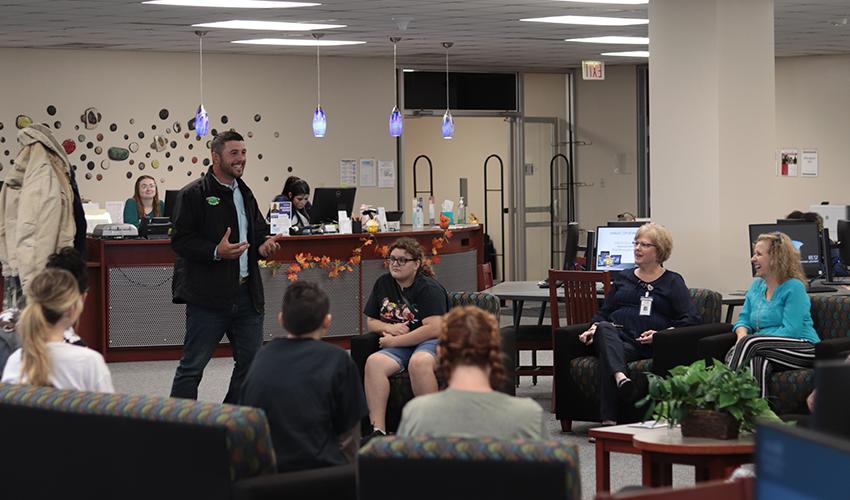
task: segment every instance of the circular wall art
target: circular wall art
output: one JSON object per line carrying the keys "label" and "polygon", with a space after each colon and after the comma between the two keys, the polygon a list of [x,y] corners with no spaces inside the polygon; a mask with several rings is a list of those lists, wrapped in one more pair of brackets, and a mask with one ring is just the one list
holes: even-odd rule
{"label": "circular wall art", "polygon": [[56,114],[56,107],[53,105],[49,105],[46,109],[48,115],[53,116]]}

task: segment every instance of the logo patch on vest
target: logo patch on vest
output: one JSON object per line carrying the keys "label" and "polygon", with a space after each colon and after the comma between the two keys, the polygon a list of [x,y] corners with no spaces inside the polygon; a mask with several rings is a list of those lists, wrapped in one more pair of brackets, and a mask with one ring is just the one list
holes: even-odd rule
{"label": "logo patch on vest", "polygon": [[211,196],[206,198],[207,203],[211,206],[215,206],[219,204],[221,199],[215,196]]}

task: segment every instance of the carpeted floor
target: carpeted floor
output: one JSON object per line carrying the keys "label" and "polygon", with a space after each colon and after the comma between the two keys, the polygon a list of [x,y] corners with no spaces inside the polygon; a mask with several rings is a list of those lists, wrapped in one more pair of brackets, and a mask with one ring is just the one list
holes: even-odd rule
{"label": "carpeted floor", "polygon": [[[177,365],[177,361],[163,361],[161,362],[139,362],[113,363],[109,365],[113,378],[116,391],[123,393],[168,396],[174,371]],[[573,433],[561,433],[560,424],[554,419],[554,414],[550,414],[550,433],[555,437],[578,446],[580,457],[583,499],[593,499],[595,490],[595,456],[594,445],[588,442],[586,433],[588,429],[599,424],[582,422],[574,423]],[[225,358],[219,358],[211,361],[207,368],[199,390],[199,399],[214,402],[222,401],[226,393],[232,368],[232,360]],[[640,457],[636,455],[612,454],[611,466],[612,488],[616,491],[624,486],[640,484],[641,474],[641,464]],[[551,377],[539,377],[537,385],[532,385],[531,377],[523,377],[517,391],[518,396],[534,398],[545,410],[551,409]],[[685,466],[674,466],[673,477],[675,486],[693,484],[693,468]],[[540,364],[551,363],[551,353],[542,352],[538,356]]]}

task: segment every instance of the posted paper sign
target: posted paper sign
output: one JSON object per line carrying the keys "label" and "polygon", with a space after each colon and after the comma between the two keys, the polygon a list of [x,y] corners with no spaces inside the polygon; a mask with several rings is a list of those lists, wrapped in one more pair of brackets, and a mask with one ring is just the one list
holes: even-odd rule
{"label": "posted paper sign", "polygon": [[373,187],[377,185],[377,167],[374,159],[360,159],[360,186],[365,187]]}
{"label": "posted paper sign", "polygon": [[340,185],[343,187],[357,187],[357,160],[350,159],[340,160]]}
{"label": "posted paper sign", "polygon": [[383,161],[379,161],[378,170],[378,188],[394,188],[396,184],[395,179],[395,174],[394,161],[381,160]]}
{"label": "posted paper sign", "polygon": [[796,149],[784,149],[780,151],[779,156],[778,175],[786,177],[796,177],[798,174],[798,161],[799,151]]}
{"label": "posted paper sign", "polygon": [[291,212],[292,204],[288,201],[284,201],[282,202],[271,202],[270,210],[269,217],[270,215],[271,234],[282,234],[289,235],[289,229],[291,225]]}
{"label": "posted paper sign", "polygon": [[802,150],[801,155],[801,168],[800,173],[801,177],[818,177],[818,154],[817,150]]}

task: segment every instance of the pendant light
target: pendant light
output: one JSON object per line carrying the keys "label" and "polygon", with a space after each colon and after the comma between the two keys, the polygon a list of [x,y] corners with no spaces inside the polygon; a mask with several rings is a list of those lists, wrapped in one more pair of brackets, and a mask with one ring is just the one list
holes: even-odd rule
{"label": "pendant light", "polygon": [[403,118],[402,113],[397,109],[398,99],[397,64],[397,43],[403,38],[399,37],[390,37],[389,39],[393,45],[393,58],[394,92],[394,103],[389,120],[389,131],[391,137],[401,137],[403,130]]}
{"label": "pendant light", "polygon": [[441,130],[443,139],[452,139],[454,132],[454,121],[449,108],[449,66],[448,57],[449,48],[453,46],[453,42],[443,42],[442,45],[446,51],[445,62],[446,60],[446,111],[443,116]]}
{"label": "pendant light", "polygon": [[312,127],[314,137],[321,138],[325,136],[327,127],[327,122],[325,113],[321,106],[320,79],[320,49],[319,40],[325,35],[321,33],[313,33],[312,36],[316,41],[317,69],[317,106],[313,114]]}
{"label": "pendant light", "polygon": [[204,107],[203,102],[204,98],[203,89],[203,37],[208,33],[205,31],[197,31],[193,32],[199,37],[199,70],[200,92],[200,103],[195,116],[194,126],[197,137],[202,137],[206,135],[209,129],[209,121],[207,112]]}

